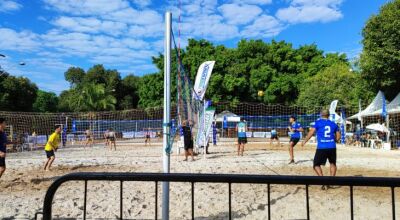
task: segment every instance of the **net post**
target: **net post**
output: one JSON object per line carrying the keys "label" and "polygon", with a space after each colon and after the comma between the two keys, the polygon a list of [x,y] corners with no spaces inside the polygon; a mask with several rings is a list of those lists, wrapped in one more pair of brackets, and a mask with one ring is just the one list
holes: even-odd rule
{"label": "net post", "polygon": [[[164,63],[164,109],[163,120],[164,124],[163,129],[163,173],[170,173],[170,156],[167,150],[169,147],[169,139],[170,127],[165,125],[170,124],[170,85],[171,51],[171,32],[172,16],[171,12],[165,12],[165,40]],[[162,182],[162,220],[169,220],[169,182]]]}

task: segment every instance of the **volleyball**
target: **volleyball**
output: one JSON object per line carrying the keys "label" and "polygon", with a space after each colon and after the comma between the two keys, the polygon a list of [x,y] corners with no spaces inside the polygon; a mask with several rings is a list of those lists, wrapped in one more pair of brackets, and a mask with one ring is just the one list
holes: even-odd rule
{"label": "volleyball", "polygon": [[264,91],[260,90],[258,92],[258,96],[260,97],[264,96]]}

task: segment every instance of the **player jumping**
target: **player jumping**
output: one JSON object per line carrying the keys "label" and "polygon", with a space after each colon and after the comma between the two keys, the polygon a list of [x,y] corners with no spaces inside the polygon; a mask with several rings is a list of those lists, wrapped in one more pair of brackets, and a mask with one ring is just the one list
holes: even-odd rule
{"label": "player jumping", "polygon": [[296,122],[296,118],[295,116],[291,116],[289,120],[290,121],[290,125],[288,128],[290,132],[290,146],[289,148],[290,160],[289,164],[293,164],[295,163],[294,158],[294,148],[299,141],[301,136],[300,132],[303,132],[303,129],[300,123]]}

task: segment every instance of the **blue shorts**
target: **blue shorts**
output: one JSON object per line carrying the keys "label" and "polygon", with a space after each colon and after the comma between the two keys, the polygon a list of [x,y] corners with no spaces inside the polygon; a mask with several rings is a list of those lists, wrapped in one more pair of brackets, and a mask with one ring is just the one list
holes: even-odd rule
{"label": "blue shorts", "polygon": [[300,138],[291,137],[290,140],[290,142],[293,142],[293,147],[297,145],[296,144],[300,141]]}

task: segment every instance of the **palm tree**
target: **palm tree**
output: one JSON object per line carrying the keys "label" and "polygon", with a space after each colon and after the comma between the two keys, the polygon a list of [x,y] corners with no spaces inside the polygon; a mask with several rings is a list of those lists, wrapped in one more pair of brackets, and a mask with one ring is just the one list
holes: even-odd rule
{"label": "palm tree", "polygon": [[79,109],[79,110],[84,111],[98,111],[111,110],[115,110],[115,106],[117,102],[116,98],[113,96],[107,93],[105,88],[103,84],[99,84],[89,83],[83,86],[79,95],[77,98]]}

